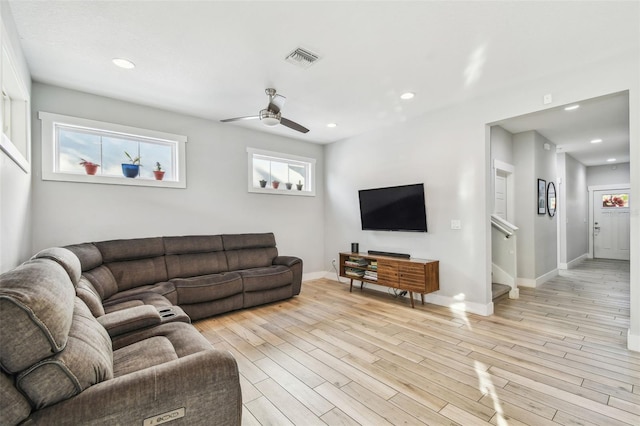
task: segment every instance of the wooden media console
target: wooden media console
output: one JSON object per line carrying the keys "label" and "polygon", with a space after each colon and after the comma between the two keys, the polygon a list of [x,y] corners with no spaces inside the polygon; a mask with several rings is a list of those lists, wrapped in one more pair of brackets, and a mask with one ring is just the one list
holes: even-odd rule
{"label": "wooden media console", "polygon": [[414,306],[413,293],[420,293],[422,304],[424,304],[424,294],[430,293],[439,290],[439,261],[413,258],[408,259],[379,255],[372,255],[360,253],[345,253],[340,253],[340,276],[350,279],[350,293],[352,289],[354,280],[364,283],[370,283],[402,290],[409,292],[412,309]]}

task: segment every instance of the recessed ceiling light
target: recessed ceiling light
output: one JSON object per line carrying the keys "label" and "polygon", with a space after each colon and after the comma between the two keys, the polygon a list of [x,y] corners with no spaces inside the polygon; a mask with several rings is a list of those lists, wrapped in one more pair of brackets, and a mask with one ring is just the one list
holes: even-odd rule
{"label": "recessed ceiling light", "polygon": [[412,92],[406,92],[402,94],[401,94],[400,98],[404,100],[408,100],[414,98],[415,94]]}
{"label": "recessed ceiling light", "polygon": [[594,139],[590,141],[592,144],[601,143],[603,140],[599,138],[598,139]]}
{"label": "recessed ceiling light", "polygon": [[617,160],[614,158],[611,158],[607,159],[607,162],[614,162]]}
{"label": "recessed ceiling light", "polygon": [[328,122],[327,127],[332,128],[334,128],[338,125],[335,123],[329,123]]}
{"label": "recessed ceiling light", "polygon": [[577,109],[581,106],[577,104],[576,105],[572,105],[564,108],[565,111],[569,111]]}
{"label": "recessed ceiling light", "polygon": [[115,65],[121,68],[127,69],[131,69],[135,68],[135,64],[132,62],[126,59],[122,58],[114,58],[112,61]]}

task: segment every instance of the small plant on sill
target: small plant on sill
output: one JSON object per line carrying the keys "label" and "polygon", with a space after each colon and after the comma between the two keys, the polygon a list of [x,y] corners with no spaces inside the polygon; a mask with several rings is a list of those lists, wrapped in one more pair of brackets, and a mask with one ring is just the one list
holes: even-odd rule
{"label": "small plant on sill", "polygon": [[101,166],[100,165],[84,159],[84,158],[79,159],[81,160],[79,164],[83,166],[85,170],[88,175],[95,175],[97,171],[97,168]]}

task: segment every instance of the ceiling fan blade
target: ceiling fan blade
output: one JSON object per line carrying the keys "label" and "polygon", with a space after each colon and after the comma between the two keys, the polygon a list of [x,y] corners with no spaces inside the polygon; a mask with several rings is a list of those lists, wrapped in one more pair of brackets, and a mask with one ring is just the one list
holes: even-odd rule
{"label": "ceiling fan blade", "polygon": [[301,125],[297,123],[282,117],[280,121],[281,124],[292,129],[306,134],[310,130]]}
{"label": "ceiling fan blade", "polygon": [[287,98],[283,96],[278,94],[275,94],[270,100],[268,107],[269,110],[277,114],[279,112],[280,112]]}
{"label": "ceiling fan blade", "polygon": [[239,117],[227,119],[219,120],[222,122],[230,122],[248,120],[258,119],[261,117],[257,116],[248,116],[244,117]]}

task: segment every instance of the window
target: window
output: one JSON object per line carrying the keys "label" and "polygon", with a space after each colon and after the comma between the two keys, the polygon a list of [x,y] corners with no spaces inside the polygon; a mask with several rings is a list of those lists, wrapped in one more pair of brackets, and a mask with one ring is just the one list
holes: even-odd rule
{"label": "window", "polygon": [[625,208],[629,207],[629,193],[620,193],[618,194],[606,194],[602,196],[602,208]]}
{"label": "window", "polygon": [[15,65],[17,61],[9,43],[4,26],[0,25],[2,33],[0,37],[1,42],[0,63],[0,90],[1,94],[0,105],[0,148],[26,173],[30,173],[30,101],[26,87]]}
{"label": "window", "polygon": [[248,148],[248,192],[305,196],[315,196],[315,159],[274,152],[265,151]]}
{"label": "window", "polygon": [[[185,153],[186,136],[182,136],[85,119],[48,113],[40,111],[39,116],[42,122],[43,180],[54,180],[93,183],[186,188]],[[129,165],[138,165],[136,174],[124,169]],[[165,172],[157,177],[155,172],[159,169]]]}

